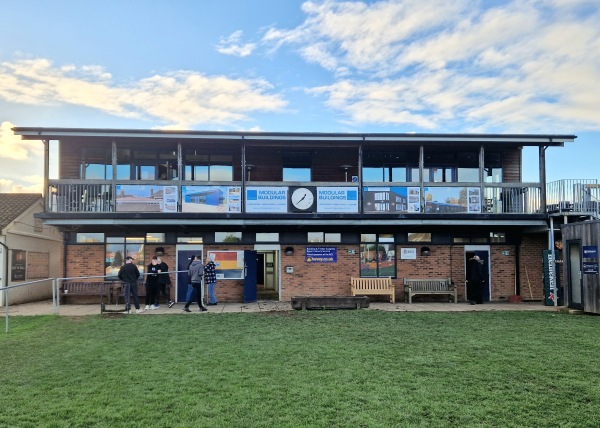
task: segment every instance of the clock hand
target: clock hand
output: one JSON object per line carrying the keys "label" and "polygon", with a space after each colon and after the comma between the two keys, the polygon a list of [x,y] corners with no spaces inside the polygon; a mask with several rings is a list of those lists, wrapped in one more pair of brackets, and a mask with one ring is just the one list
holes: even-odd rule
{"label": "clock hand", "polygon": [[307,195],[305,193],[302,198],[298,201],[296,202],[299,203],[305,199]]}

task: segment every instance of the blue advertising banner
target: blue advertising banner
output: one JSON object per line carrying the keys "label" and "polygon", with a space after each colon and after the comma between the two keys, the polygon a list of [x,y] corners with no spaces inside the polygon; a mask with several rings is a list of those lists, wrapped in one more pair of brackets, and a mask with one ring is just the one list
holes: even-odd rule
{"label": "blue advertising banner", "polygon": [[245,204],[247,213],[287,213],[288,209],[288,187],[246,187],[246,202]]}
{"label": "blue advertising banner", "polygon": [[358,187],[317,187],[317,212],[322,213],[358,213]]}
{"label": "blue advertising banner", "polygon": [[337,247],[306,247],[305,260],[306,263],[333,263],[337,262]]}
{"label": "blue advertising banner", "polygon": [[598,247],[596,246],[583,246],[583,258],[598,258]]}

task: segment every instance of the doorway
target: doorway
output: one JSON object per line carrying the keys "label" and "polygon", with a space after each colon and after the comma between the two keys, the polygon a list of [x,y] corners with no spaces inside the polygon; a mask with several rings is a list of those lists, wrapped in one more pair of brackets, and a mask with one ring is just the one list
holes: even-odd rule
{"label": "doorway", "polygon": [[176,246],[177,262],[176,290],[175,301],[178,302],[185,302],[186,300],[187,289],[189,281],[188,268],[195,255],[200,255],[203,261],[203,245],[187,244],[179,244]]}
{"label": "doorway", "polygon": [[[491,300],[491,290],[492,282],[490,276],[491,269],[490,262],[490,246],[466,245],[465,248],[465,257],[464,261],[465,271],[465,279],[466,275],[468,262],[475,255],[479,256],[482,263],[484,280],[482,287],[482,300],[485,302]],[[466,286],[466,280],[465,283],[465,300],[467,299]]]}
{"label": "doorway", "polygon": [[276,250],[271,246],[257,246],[254,247],[257,252],[257,295],[259,300],[280,300],[280,251],[278,245]]}
{"label": "doorway", "polygon": [[582,290],[583,286],[582,279],[582,268],[581,245],[581,241],[567,241],[567,252],[568,256],[567,263],[568,293],[568,307],[578,309],[583,309],[583,295]]}

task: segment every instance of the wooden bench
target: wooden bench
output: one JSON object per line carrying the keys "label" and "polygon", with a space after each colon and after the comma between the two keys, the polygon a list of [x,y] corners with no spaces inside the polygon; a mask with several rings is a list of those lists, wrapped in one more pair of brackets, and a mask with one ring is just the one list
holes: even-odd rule
{"label": "wooden bench", "polygon": [[351,277],[351,292],[352,296],[377,295],[390,295],[390,303],[395,303],[395,288],[390,277],[370,278],[359,278]]}
{"label": "wooden bench", "polygon": [[408,302],[412,304],[412,297],[416,295],[447,295],[454,298],[454,303],[457,303],[457,291],[456,287],[452,282],[450,278],[436,279],[424,279],[404,278],[405,294],[408,298]]}
{"label": "wooden bench", "polygon": [[60,296],[63,304],[67,297],[72,295],[79,296],[87,295],[90,296],[96,296],[100,297],[100,303],[103,303],[105,296],[108,296],[110,301],[112,293],[113,282],[65,282],[61,285],[60,292]]}

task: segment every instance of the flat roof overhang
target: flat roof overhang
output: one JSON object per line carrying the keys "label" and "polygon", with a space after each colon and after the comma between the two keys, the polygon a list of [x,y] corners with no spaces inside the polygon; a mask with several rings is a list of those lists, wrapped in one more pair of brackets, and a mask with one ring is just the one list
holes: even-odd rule
{"label": "flat roof overhang", "polygon": [[150,130],[128,129],[63,128],[29,127],[14,127],[13,132],[27,140],[78,140],[84,138],[92,139],[121,140],[193,140],[197,141],[208,140],[220,140],[250,144],[270,141],[323,142],[388,143],[400,142],[413,143],[429,142],[448,143],[504,143],[517,144],[525,146],[564,146],[564,143],[573,141],[578,137],[574,135],[556,134],[471,134],[455,133],[451,134],[427,133],[330,133],[310,132],[306,133],[262,132],[192,131]]}

